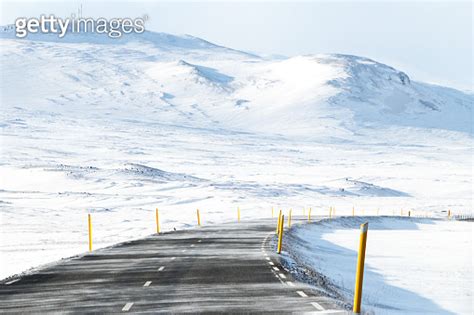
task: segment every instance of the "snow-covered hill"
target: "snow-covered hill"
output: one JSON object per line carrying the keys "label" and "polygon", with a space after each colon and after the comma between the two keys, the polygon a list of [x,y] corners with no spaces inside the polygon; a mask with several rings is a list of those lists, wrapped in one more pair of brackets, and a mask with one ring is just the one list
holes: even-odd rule
{"label": "snow-covered hill", "polygon": [[162,208],[163,230],[195,225],[194,210],[200,206],[205,223],[234,219],[236,206],[241,206],[243,219],[269,215],[271,207],[313,207],[314,211],[330,205],[349,211],[355,205],[370,209],[419,208],[435,212],[451,208],[455,211],[470,211],[472,207],[472,96],[456,90],[416,82],[403,72],[366,58],[343,55],[315,55],[273,59],[219,46],[191,36],[178,36],[150,32],[117,40],[90,34],[68,35],[62,41],[53,36],[37,35],[15,40],[11,29],[0,32],[1,112],[0,206],[2,225],[0,230],[1,276],[87,249],[84,221],[87,211],[93,212],[97,247],[153,232],[153,209]]}
{"label": "snow-covered hill", "polygon": [[[194,37],[147,32],[143,35],[123,36],[119,41],[95,34],[69,34],[62,40],[53,35],[30,35],[28,40],[11,40],[13,32],[0,32],[4,38],[2,73],[4,80],[6,106],[17,106],[19,102],[34,100],[35,104],[58,106],[64,104],[66,111],[80,103],[80,110],[86,110],[84,100],[93,101],[103,99],[100,106],[94,105],[94,110],[108,108],[113,103],[115,112],[129,113],[131,108],[141,108],[147,104],[147,118],[154,118],[153,113],[160,117],[158,121],[171,121],[189,125],[209,125],[246,131],[261,131],[272,133],[309,135],[316,133],[347,135],[358,131],[362,126],[391,127],[406,126],[460,131],[472,133],[472,96],[459,91],[411,81],[407,74],[369,59],[344,55],[325,55],[301,56],[280,60],[265,60],[253,55],[222,47]],[[28,91],[18,98],[18,87],[28,85]]]}

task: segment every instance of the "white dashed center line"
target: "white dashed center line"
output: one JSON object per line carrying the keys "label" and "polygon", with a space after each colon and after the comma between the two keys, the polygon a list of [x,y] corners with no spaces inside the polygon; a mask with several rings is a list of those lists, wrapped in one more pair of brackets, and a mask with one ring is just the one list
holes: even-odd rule
{"label": "white dashed center line", "polygon": [[279,273],[279,275],[282,279],[286,279],[286,276],[284,275],[285,274]]}
{"label": "white dashed center line", "polygon": [[302,297],[309,297],[302,291],[296,291],[296,293]]}
{"label": "white dashed center line", "polygon": [[277,271],[281,271],[277,268],[279,267],[273,267],[273,270]]}
{"label": "white dashed center line", "polygon": [[126,305],[122,308],[122,311],[129,311],[133,305],[135,303],[130,302],[128,303],[124,304]]}
{"label": "white dashed center line", "polygon": [[288,285],[294,287],[295,286],[293,282],[288,281],[288,282],[285,283]]}
{"label": "white dashed center line", "polygon": [[274,263],[270,261],[270,262],[267,263],[272,266],[274,265]]}
{"label": "white dashed center line", "polygon": [[177,257],[172,257],[171,260],[175,260],[176,258]]}
{"label": "white dashed center line", "polygon": [[201,243],[202,242],[201,238],[199,241],[198,239],[198,243]]}
{"label": "white dashed center line", "polygon": [[4,284],[9,285],[19,281],[21,279],[15,279],[10,281],[9,281]]}
{"label": "white dashed center line", "polygon": [[191,243],[191,247],[194,247],[196,245],[192,244]]}
{"label": "white dashed center line", "polygon": [[186,252],[186,249],[183,249],[182,252]]}
{"label": "white dashed center line", "polygon": [[150,286],[152,282],[153,281],[146,281],[144,285],[142,286],[146,287]]}
{"label": "white dashed center line", "polygon": [[325,310],[324,307],[322,307],[319,303],[315,302],[311,302],[311,306],[312,305],[317,309],[321,311],[324,311]]}
{"label": "white dashed center line", "polygon": [[266,257],[266,260],[270,260],[270,258],[268,257]]}
{"label": "white dashed center line", "polygon": [[158,271],[163,271],[165,267],[164,266],[160,266],[162,267],[159,267]]}

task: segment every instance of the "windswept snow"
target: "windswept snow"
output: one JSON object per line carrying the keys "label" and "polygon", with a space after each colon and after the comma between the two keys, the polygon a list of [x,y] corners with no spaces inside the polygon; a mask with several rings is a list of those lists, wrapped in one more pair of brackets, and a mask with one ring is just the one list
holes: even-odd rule
{"label": "windswept snow", "polygon": [[473,96],[454,90],[416,82],[403,72],[366,58],[344,55],[312,55],[287,58],[266,58],[219,46],[191,36],[179,36],[149,32],[115,41],[96,35],[67,35],[65,40],[38,34],[23,40],[15,39],[10,30],[0,33],[1,51],[1,112],[0,210],[2,227],[0,231],[1,277],[87,249],[86,213],[93,213],[95,248],[146,235],[154,231],[153,210],[159,206],[164,230],[195,226],[195,208],[200,207],[204,224],[234,219],[236,206],[241,206],[243,219],[269,216],[271,207],[334,206],[349,212],[353,205],[369,210],[420,209],[438,214],[449,208],[458,213],[472,210],[472,106]]}
{"label": "windswept snow", "polygon": [[286,247],[292,257],[300,263],[329,278],[329,286],[344,296],[347,302],[352,304],[359,237],[359,224],[368,221],[369,225],[363,291],[363,312],[369,314],[472,314],[473,310],[472,300],[473,270],[472,249],[473,244],[472,235],[472,222],[446,221],[429,219],[377,217],[347,217],[310,224],[295,226],[287,235]]}
{"label": "windswept snow", "polygon": [[369,183],[349,178],[344,179],[331,181],[330,183],[333,187],[337,187],[342,197],[343,196],[362,196],[385,197],[408,197],[409,195],[407,193],[388,188],[382,187]]}

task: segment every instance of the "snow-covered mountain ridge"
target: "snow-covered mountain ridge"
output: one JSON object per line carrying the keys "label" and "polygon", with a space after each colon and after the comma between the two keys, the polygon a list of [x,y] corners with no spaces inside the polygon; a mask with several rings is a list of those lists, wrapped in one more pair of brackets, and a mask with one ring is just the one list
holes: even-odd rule
{"label": "snow-covered mountain ridge", "polygon": [[[403,72],[366,58],[346,55],[324,55],[300,56],[279,60],[268,60],[242,52],[222,47],[194,37],[147,32],[141,36],[136,34],[117,40],[94,34],[68,34],[65,41],[52,35],[31,35],[25,40],[11,40],[12,32],[1,32],[4,41],[2,72],[6,74],[3,84],[6,91],[7,105],[13,105],[18,99],[15,86],[29,85],[28,97],[44,105],[64,104],[67,108],[78,102],[85,111],[88,106],[81,100],[102,98],[101,107],[114,102],[115,112],[149,104],[148,118],[160,113],[156,119],[176,122],[187,125],[207,125],[247,131],[307,134],[310,130],[341,135],[356,132],[361,126],[374,125],[384,128],[402,126],[443,129],[472,133],[472,96],[456,90],[414,82]],[[31,71],[46,75],[32,76]],[[49,97],[42,97],[46,91]],[[15,94],[10,98],[9,91]]]}

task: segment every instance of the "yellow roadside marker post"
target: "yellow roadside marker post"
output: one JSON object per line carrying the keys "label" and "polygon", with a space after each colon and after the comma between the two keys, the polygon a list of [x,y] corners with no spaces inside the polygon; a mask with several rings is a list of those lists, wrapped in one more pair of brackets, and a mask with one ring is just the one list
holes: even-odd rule
{"label": "yellow roadside marker post", "polygon": [[160,234],[160,230],[159,217],[159,211],[157,207],[155,212],[156,216],[156,230],[157,234]]}
{"label": "yellow roadside marker post", "polygon": [[355,216],[355,209],[353,205],[352,210],[352,216]]}
{"label": "yellow roadside marker post", "polygon": [[381,209],[377,208],[377,216],[379,216],[379,210]]}
{"label": "yellow roadside marker post", "polygon": [[282,214],[282,210],[280,208],[278,219],[276,230],[277,235],[278,234],[280,229],[280,223]]}
{"label": "yellow roadside marker post", "polygon": [[89,251],[92,251],[92,223],[91,214],[88,214],[88,228],[89,236],[88,234],[89,238]]}
{"label": "yellow roadside marker post", "polygon": [[305,216],[305,207],[303,207],[303,216]]}
{"label": "yellow roadside marker post", "polygon": [[451,215],[451,211],[449,208],[448,213],[448,221],[450,219]]}
{"label": "yellow roadside marker post", "polygon": [[353,307],[353,312],[360,315],[361,310],[362,290],[363,286],[363,282],[364,268],[366,247],[368,227],[368,222],[360,225],[360,239],[358,256],[356,273],[355,286],[354,300]]}
{"label": "yellow roadside marker post", "polygon": [[278,217],[276,228],[276,233],[277,235],[279,231],[280,217]]}
{"label": "yellow roadside marker post", "polygon": [[284,219],[284,215],[281,216],[279,232],[278,237],[278,244],[277,253],[279,254],[281,253],[282,245],[283,231]]}
{"label": "yellow roadside marker post", "polygon": [[274,207],[272,207],[272,219],[274,216]]}
{"label": "yellow roadside marker post", "polygon": [[411,215],[411,211],[409,209],[408,214],[409,218]]}
{"label": "yellow roadside marker post", "polygon": [[201,226],[200,216],[200,212],[198,208],[196,214],[197,212],[197,222],[198,226]]}
{"label": "yellow roadside marker post", "polygon": [[332,207],[330,207],[329,212],[329,218],[332,218]]}
{"label": "yellow roadside marker post", "polygon": [[288,226],[290,229],[291,225],[292,211],[292,209],[290,209],[289,212]]}
{"label": "yellow roadside marker post", "polygon": [[401,209],[401,213],[400,211],[401,216],[403,216],[403,209]]}
{"label": "yellow roadside marker post", "polygon": [[308,222],[311,222],[311,213],[312,209],[310,208],[309,207],[308,218]]}
{"label": "yellow roadside marker post", "polygon": [[240,222],[240,210],[239,206],[237,210],[238,222]]}

